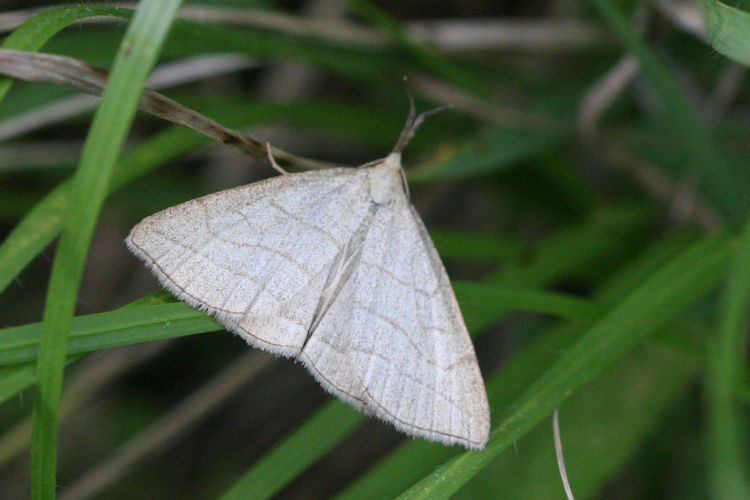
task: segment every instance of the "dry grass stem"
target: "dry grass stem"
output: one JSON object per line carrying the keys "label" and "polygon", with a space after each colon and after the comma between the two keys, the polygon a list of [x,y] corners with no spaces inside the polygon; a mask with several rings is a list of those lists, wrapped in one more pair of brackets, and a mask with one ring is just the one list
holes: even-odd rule
{"label": "dry grass stem", "polygon": [[[74,58],[49,54],[0,49],[0,73],[19,79],[27,81],[49,83],[71,87],[99,96],[107,85],[107,72]],[[140,109],[172,122],[185,126],[222,143],[236,148],[253,158],[266,159],[265,145],[252,137],[229,128],[152,90],[144,89],[139,104]],[[299,157],[275,148],[273,152],[276,159],[286,162],[293,167],[303,169],[332,167],[330,163]]]}
{"label": "dry grass stem", "polygon": [[[173,62],[165,63],[155,69],[148,81],[149,87],[157,89],[168,88],[201,79],[246,69],[255,65],[253,61],[240,55],[224,54],[195,57]],[[4,141],[27,133],[72,117],[94,108],[99,101],[98,97],[86,95],[75,95],[33,109],[0,122],[0,141]]]}
{"label": "dry grass stem", "polygon": [[[408,22],[404,24],[405,32],[415,41],[445,52],[508,51],[578,51],[608,43],[611,39],[606,32],[592,23],[562,19],[472,19],[452,20],[435,19]],[[390,44],[387,36],[372,28],[341,19],[331,18],[311,18],[266,10],[208,6],[185,6],[179,12],[179,18],[212,24],[278,31],[291,35],[315,37],[343,44],[371,47],[384,47]],[[0,15],[0,32],[11,31],[34,15],[46,9],[23,9]],[[117,17],[97,16],[81,20],[78,24],[123,22]],[[109,5],[132,9],[136,7],[136,3],[115,3]]]}
{"label": "dry grass stem", "polygon": [[636,59],[630,55],[626,55],[595,83],[585,95],[579,108],[578,119],[580,134],[585,141],[591,141],[596,137],[598,123],[603,114],[608,110],[632,80],[638,75],[639,65]]}

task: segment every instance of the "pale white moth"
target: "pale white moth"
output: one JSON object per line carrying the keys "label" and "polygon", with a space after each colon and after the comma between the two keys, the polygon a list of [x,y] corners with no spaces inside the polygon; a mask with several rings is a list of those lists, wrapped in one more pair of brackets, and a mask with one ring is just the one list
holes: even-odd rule
{"label": "pale white moth", "polygon": [[459,444],[471,449],[483,449],[488,439],[490,424],[488,400],[476,356],[446,271],[420,217],[411,203],[400,155],[427,113],[415,116],[413,108],[393,152],[384,159],[355,168],[335,168],[283,175],[198,198],[151,215],[134,227],[126,241],[128,248],[147,264],[165,288],[191,306],[210,313],[221,324],[254,347],[301,361],[327,391],[365,413],[377,416],[407,434],[447,444]]}

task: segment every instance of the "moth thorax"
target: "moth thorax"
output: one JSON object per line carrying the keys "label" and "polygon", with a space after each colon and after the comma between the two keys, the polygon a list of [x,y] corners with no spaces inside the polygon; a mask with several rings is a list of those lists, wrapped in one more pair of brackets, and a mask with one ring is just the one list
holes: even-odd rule
{"label": "moth thorax", "polygon": [[391,153],[384,161],[372,169],[370,180],[370,193],[374,202],[380,204],[384,204],[403,196],[400,155],[399,153]]}

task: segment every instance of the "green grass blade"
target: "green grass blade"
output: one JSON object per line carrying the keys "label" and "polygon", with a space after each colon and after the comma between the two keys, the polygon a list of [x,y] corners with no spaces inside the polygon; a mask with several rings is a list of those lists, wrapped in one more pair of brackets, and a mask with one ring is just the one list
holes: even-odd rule
{"label": "green grass blade", "polygon": [[[222,326],[209,316],[182,303],[156,305],[130,305],[115,311],[75,317],[72,321],[67,353],[77,354],[138,343],[222,330]],[[594,315],[596,308],[583,300],[561,294],[528,289],[513,288],[475,282],[455,282],[454,286],[462,308],[468,317],[476,316],[496,320],[498,309],[521,310],[573,319],[588,319]],[[42,322],[0,329],[0,364],[5,365],[23,363],[37,359],[39,342],[42,334]]]}
{"label": "green grass blade", "polygon": [[725,56],[746,65],[750,65],[750,14],[717,0],[702,0],[702,5],[705,18],[705,24],[708,36],[713,48]]}
{"label": "green grass blade", "polygon": [[[223,330],[215,320],[203,312],[191,308],[182,302],[158,305],[129,305],[116,311],[79,316],[72,320],[67,353],[80,354],[103,349],[139,343]],[[28,362],[37,359],[42,331],[42,323],[35,323],[0,330],[0,363],[9,365]]]}
{"label": "green grass blade", "polygon": [[746,458],[743,454],[741,426],[743,421],[737,405],[737,395],[742,384],[748,321],[748,304],[750,300],[750,218],[748,218],[741,238],[739,247],[729,274],[729,279],[723,294],[720,310],[720,324],[715,344],[709,346],[706,373],[707,406],[710,467],[709,492],[711,497],[720,500],[750,498],[750,485]]}
{"label": "green grass blade", "polygon": [[11,397],[15,395],[19,392],[31,386],[36,380],[36,365],[31,363],[9,367],[4,367],[0,372],[0,403],[4,402]]}
{"label": "green grass blade", "polygon": [[554,409],[613,362],[621,357],[641,341],[698,299],[714,289],[725,270],[733,244],[725,237],[718,236],[696,243],[659,271],[591,328],[546,371],[493,430],[487,448],[480,452],[467,452],[451,460],[410,488],[399,498],[448,498],[500,453],[551,413]]}
{"label": "green grass blade", "polygon": [[68,337],[88,249],[100,210],[106,196],[116,161],[135,113],[143,84],[158,56],[159,50],[180,4],[180,0],[143,0],[129,27],[115,61],[111,75],[84,146],[81,162],[73,179],[71,200],[63,222],[63,228],[50,279],[44,316],[37,371],[38,389],[33,419],[34,429],[32,443],[32,496],[37,499],[55,498],[58,419]]}

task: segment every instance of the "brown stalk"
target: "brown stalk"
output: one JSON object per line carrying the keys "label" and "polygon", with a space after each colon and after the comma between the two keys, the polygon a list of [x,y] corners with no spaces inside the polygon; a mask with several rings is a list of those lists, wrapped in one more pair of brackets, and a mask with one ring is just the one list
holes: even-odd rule
{"label": "brown stalk", "polygon": [[[0,73],[22,80],[32,82],[50,83],[75,88],[94,95],[101,95],[107,83],[108,74],[105,70],[95,67],[75,58],[50,54],[0,49]],[[180,124],[226,145],[233,147],[254,158],[267,159],[266,145],[257,139],[229,128],[152,90],[144,89],[139,102],[139,109],[174,123]],[[276,148],[271,148],[275,159],[285,162],[289,167],[301,169],[328,168],[337,165],[296,156]]]}

